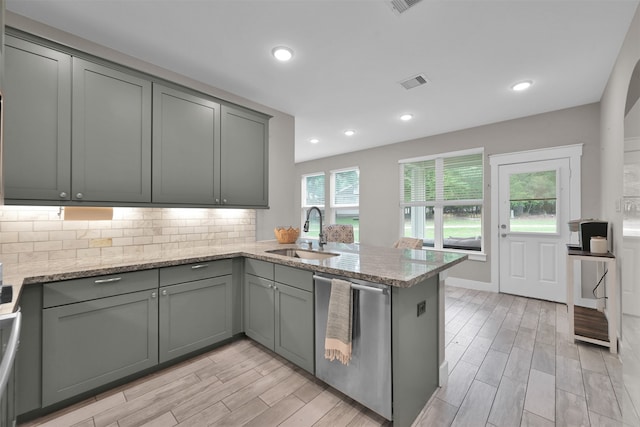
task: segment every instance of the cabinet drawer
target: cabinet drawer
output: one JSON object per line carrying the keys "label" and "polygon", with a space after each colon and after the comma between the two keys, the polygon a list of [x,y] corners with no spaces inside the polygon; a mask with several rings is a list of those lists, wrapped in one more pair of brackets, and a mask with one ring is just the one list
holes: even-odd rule
{"label": "cabinet drawer", "polygon": [[56,282],[48,283],[43,286],[43,307],[45,308],[101,298],[144,290],[152,289],[158,287],[158,269],[154,269],[100,276]]}
{"label": "cabinet drawer", "polygon": [[276,264],[275,267],[275,281],[289,285],[306,291],[313,292],[313,273],[309,271],[294,268]]}
{"label": "cabinet drawer", "polygon": [[245,261],[245,273],[251,274],[260,277],[272,280],[274,279],[274,265],[268,262],[246,258]]}
{"label": "cabinet drawer", "polygon": [[196,263],[164,268],[160,269],[160,286],[170,285],[198,280],[232,274],[232,259],[211,261]]}

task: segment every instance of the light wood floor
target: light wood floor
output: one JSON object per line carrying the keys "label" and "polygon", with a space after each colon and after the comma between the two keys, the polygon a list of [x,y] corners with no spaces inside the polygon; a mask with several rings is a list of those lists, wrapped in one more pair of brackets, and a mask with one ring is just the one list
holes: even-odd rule
{"label": "light wood floor", "polygon": [[[553,303],[501,294],[446,287],[446,353],[450,374],[448,384],[437,392],[416,420],[413,426],[622,426],[621,407],[629,402],[629,395],[622,383],[622,368],[618,357],[599,347],[586,344],[575,344],[569,341],[566,306]],[[303,371],[249,340],[242,340],[108,392],[23,426],[76,426],[80,427],[167,426],[243,425],[260,426],[371,426],[388,425],[383,419],[338,392],[328,388]],[[624,425],[640,425],[635,411]]]}

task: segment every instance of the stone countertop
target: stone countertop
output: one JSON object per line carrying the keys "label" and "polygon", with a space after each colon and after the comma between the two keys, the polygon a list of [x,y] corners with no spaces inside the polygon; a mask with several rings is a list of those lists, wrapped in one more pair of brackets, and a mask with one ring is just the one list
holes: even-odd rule
{"label": "stone countertop", "polygon": [[[22,286],[148,269],[240,257],[246,257],[313,271],[399,287],[410,287],[451,267],[467,259],[467,255],[456,253],[431,250],[422,250],[400,249],[352,244],[329,243],[323,248],[324,252],[336,253],[340,255],[322,260],[309,260],[268,253],[268,250],[287,248],[306,249],[306,245],[286,244],[278,244],[275,240],[243,244],[182,249],[104,258],[56,260],[4,266],[4,283],[13,285],[14,298],[12,303],[0,305],[0,315],[14,311]],[[318,250],[316,241],[313,250]]]}

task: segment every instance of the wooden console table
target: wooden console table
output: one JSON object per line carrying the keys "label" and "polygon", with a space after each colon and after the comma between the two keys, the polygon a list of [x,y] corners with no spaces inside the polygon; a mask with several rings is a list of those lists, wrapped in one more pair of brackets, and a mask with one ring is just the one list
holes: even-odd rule
{"label": "wooden console table", "polygon": [[[616,286],[616,271],[615,256],[609,252],[605,254],[596,254],[568,247],[566,260],[567,266],[567,301],[569,324],[569,335],[572,339],[609,347],[611,353],[617,353],[618,321],[618,306]],[[603,306],[599,304],[597,309],[581,307],[574,307],[574,264],[575,260],[584,261],[599,262],[603,264],[607,273],[601,285],[604,290],[605,302]],[[599,273],[597,280],[602,276]]]}

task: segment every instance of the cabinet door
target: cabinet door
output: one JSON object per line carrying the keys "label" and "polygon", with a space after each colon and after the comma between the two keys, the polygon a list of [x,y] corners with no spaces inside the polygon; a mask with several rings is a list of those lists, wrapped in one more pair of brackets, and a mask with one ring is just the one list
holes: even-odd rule
{"label": "cabinet door", "polygon": [[268,207],[268,118],[250,111],[228,106],[222,106],[221,139],[221,195],[223,204],[239,206]]}
{"label": "cabinet door", "polygon": [[209,100],[159,85],[153,84],[153,201],[167,203],[206,204],[218,204],[220,197],[219,165],[220,161],[220,105]]}
{"label": "cabinet door", "polygon": [[7,35],[3,82],[5,118],[4,166],[5,190],[5,198],[16,200],[69,200],[71,179],[70,167],[71,155],[71,59],[68,55]]}
{"label": "cabinet door", "polygon": [[43,310],[43,389],[42,402],[44,407],[158,364],[158,308],[157,291],[148,290],[51,308]]}
{"label": "cabinet door", "polygon": [[287,359],[304,369],[313,374],[314,370],[314,312],[313,293],[276,282],[276,291],[275,296],[276,300],[275,351]]}
{"label": "cabinet door", "polygon": [[245,278],[244,290],[245,290],[244,298],[245,308],[244,314],[245,330],[246,335],[268,348],[274,350],[274,297],[273,282],[265,279],[247,274]]}
{"label": "cabinet door", "polygon": [[160,289],[159,326],[160,330],[159,349],[159,358],[161,363],[216,343],[231,337],[232,320],[231,275],[199,280],[175,285],[167,286]]}
{"label": "cabinet door", "polygon": [[150,81],[106,67],[73,57],[72,196],[72,200],[83,201],[126,202],[151,202],[151,85]]}

